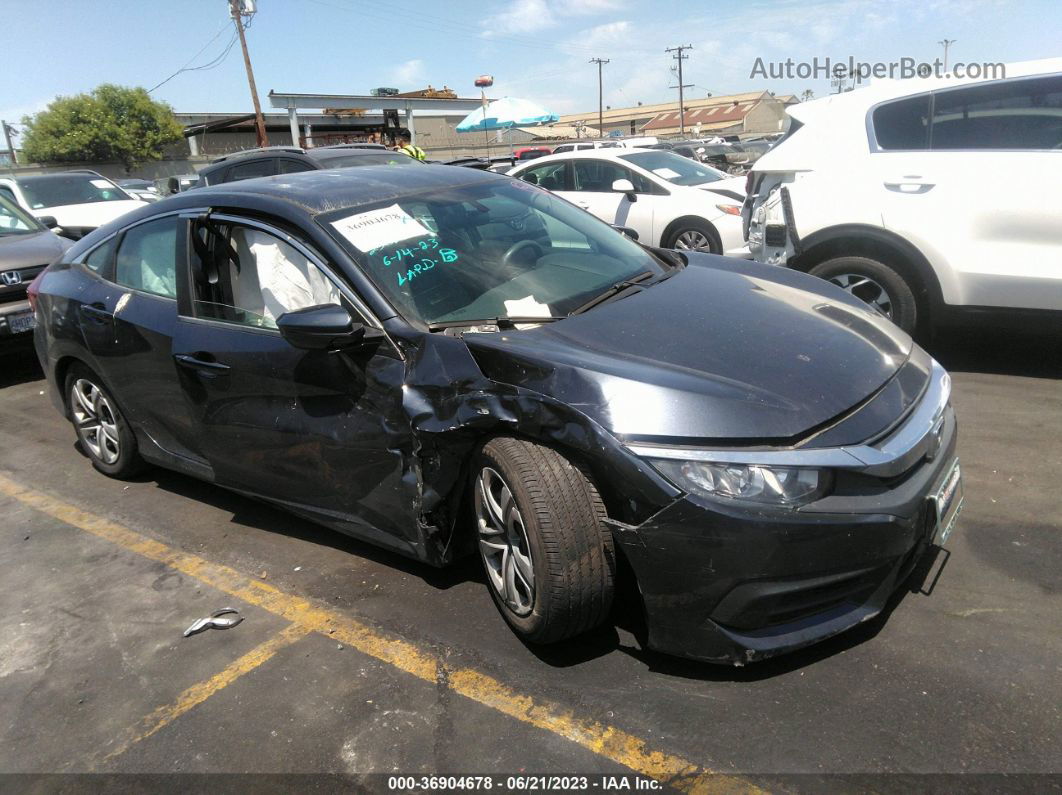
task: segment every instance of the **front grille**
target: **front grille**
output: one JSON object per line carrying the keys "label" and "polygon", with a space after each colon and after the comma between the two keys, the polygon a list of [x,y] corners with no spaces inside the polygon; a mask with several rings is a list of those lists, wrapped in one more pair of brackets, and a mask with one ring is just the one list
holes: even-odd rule
{"label": "front grille", "polygon": [[[38,274],[43,271],[46,265],[37,265],[0,271],[0,303],[8,303],[25,300],[27,295],[27,289],[29,285]],[[7,283],[14,278],[18,280],[13,284]],[[17,275],[13,277],[8,274]]]}

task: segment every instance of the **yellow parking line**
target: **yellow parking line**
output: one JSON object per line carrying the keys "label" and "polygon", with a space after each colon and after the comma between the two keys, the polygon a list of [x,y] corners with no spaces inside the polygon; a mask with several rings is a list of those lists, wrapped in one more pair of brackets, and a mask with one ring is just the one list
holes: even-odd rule
{"label": "yellow parking line", "polygon": [[243,675],[253,670],[270,659],[280,650],[307,636],[313,630],[304,626],[292,624],[266,641],[234,661],[215,676],[191,686],[181,693],[173,703],[161,706],[143,718],[134,726],[126,731],[113,749],[102,758],[101,764],[121,755],[133,745],[149,737],[216,693],[223,689]]}
{"label": "yellow parking line", "polygon": [[551,732],[636,772],[663,781],[670,781],[672,786],[691,792],[761,792],[751,782],[739,777],[725,776],[675,755],[656,750],[640,738],[611,726],[579,717],[559,705],[539,701],[514,690],[493,677],[470,668],[450,668],[440,655],[305,598],[282,592],[274,586],[229,567],[167,546],[117,523],[21,485],[0,474],[0,494],[10,497],[47,515],[155,561],[161,562],[218,590],[291,621],[302,630],[322,633],[363,653],[434,684],[440,671],[444,672],[448,688],[470,699],[528,724]]}

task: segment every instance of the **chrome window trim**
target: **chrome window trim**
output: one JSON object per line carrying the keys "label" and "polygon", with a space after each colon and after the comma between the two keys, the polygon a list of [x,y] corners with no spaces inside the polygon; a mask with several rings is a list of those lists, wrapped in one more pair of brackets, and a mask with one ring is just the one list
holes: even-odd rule
{"label": "chrome window trim", "polygon": [[930,382],[919,403],[903,423],[892,433],[878,443],[815,449],[744,450],[740,449],[712,450],[643,444],[627,445],[628,450],[639,457],[646,458],[755,465],[847,469],[883,477],[891,477],[902,473],[926,454],[934,438],[933,431],[946,413],[951,395],[951,376],[933,359],[930,374]]}

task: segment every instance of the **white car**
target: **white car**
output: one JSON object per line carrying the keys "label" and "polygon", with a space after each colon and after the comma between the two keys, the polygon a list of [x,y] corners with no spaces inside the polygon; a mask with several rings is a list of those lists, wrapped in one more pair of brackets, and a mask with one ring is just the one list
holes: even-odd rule
{"label": "white car", "polygon": [[861,89],[789,107],[792,124],[786,137],[756,162],[748,178],[748,198],[743,209],[752,256],[762,262],[784,265],[828,279],[870,304],[907,331],[925,330],[962,314],[992,310],[1062,310],[1062,77],[1062,59],[1007,65],[1005,79],[957,79],[950,76],[882,81]]}
{"label": "white car", "polygon": [[623,148],[627,145],[618,141],[606,140],[586,140],[575,143],[565,143],[558,145],[553,148],[553,154],[559,154],[568,152],[612,148]]}
{"label": "white car", "polygon": [[744,195],[744,179],[732,177],[711,167],[665,150],[609,148],[547,156],[520,165],[508,175],[545,188],[590,212],[607,223],[635,231],[641,243],[665,248],[688,249],[747,258],[748,252],[743,239],[740,213]]}
{"label": "white car", "polygon": [[0,177],[0,191],[40,219],[54,218],[57,225],[55,232],[66,237],[76,239],[84,236],[96,228],[148,203],[132,196],[107,178],[90,171],[71,171],[31,176]]}

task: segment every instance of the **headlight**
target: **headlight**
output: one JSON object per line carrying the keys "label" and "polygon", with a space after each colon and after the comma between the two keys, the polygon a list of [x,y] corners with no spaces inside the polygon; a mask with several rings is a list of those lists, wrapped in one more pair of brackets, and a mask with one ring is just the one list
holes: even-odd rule
{"label": "headlight", "polygon": [[822,469],[671,460],[667,459],[651,459],[652,465],[683,490],[708,497],[784,507],[796,507],[814,501],[825,494],[830,484],[830,472]]}

